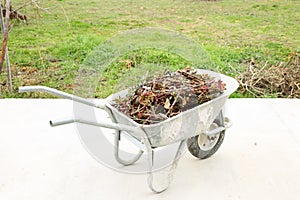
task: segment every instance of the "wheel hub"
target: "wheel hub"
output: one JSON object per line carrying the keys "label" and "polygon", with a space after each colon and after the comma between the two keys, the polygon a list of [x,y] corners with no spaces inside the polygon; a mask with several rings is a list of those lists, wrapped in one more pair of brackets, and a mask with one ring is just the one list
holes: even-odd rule
{"label": "wheel hub", "polygon": [[[204,134],[200,134],[198,138],[198,144],[201,150],[206,151],[208,151],[212,149],[216,144],[219,138],[220,134],[221,133],[217,133],[217,134],[209,136]],[[215,123],[214,123],[210,126],[209,131],[210,131],[218,127],[219,126]]]}

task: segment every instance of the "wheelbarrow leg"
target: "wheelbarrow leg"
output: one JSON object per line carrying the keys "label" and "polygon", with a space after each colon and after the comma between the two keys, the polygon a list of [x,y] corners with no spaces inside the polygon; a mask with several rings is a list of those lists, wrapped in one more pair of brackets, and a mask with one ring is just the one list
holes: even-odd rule
{"label": "wheelbarrow leg", "polygon": [[[142,155],[144,151],[140,150],[139,151],[133,158],[129,160],[125,160],[120,157],[119,153],[120,147],[119,149],[120,143],[119,145],[121,138],[121,132],[123,131],[117,130],[115,131],[114,142],[114,154],[116,161],[125,166],[127,166],[135,163]],[[117,123],[115,118],[113,114],[110,109],[106,108],[105,107],[105,111],[109,114],[110,119],[111,117],[112,122]]]}
{"label": "wheelbarrow leg", "polygon": [[115,144],[115,152],[114,150],[115,159],[121,164],[125,166],[126,166],[130,165],[134,163],[142,156],[143,152],[142,150],[138,150],[140,151],[130,160],[125,160],[121,158],[120,159],[119,150],[119,144],[121,137],[121,131],[115,131],[115,136],[114,140]]}
{"label": "wheelbarrow leg", "polygon": [[[168,166],[162,169],[155,172],[153,170],[153,161],[154,153],[152,149],[148,153],[148,162],[149,166],[148,177],[148,182],[149,188],[153,191],[157,193],[160,193],[166,190],[169,186],[172,180],[179,160],[183,152],[185,146],[186,140],[182,140],[180,143],[175,156],[171,164]],[[162,181],[156,181],[155,174],[157,174]]]}

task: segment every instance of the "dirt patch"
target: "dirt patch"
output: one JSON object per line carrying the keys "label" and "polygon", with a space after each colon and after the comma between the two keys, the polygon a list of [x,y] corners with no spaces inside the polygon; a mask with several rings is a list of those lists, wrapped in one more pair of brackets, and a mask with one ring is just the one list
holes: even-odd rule
{"label": "dirt patch", "polygon": [[32,66],[24,66],[18,67],[14,64],[11,69],[11,73],[13,78],[13,92],[9,92],[7,84],[6,73],[2,73],[0,77],[0,90],[2,93],[3,97],[15,97],[38,98],[52,98],[54,96],[43,93],[18,93],[18,87],[23,86],[39,85],[43,85],[48,86],[50,83],[52,87],[65,91],[72,91],[73,86],[72,81],[65,80],[70,76],[62,71],[61,67],[57,66],[46,67],[44,68],[40,68]]}

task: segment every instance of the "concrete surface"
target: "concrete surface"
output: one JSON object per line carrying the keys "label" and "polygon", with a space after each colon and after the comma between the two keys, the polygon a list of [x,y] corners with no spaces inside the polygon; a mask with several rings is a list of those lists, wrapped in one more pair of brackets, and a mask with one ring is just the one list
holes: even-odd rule
{"label": "concrete surface", "polygon": [[86,199],[90,200],[99,199],[213,199],[221,200],[232,199],[252,200],[257,199],[286,199],[300,199],[300,99],[229,99],[226,108],[226,115],[233,121],[233,125],[227,132],[224,143],[214,156],[206,160],[196,160],[187,151],[179,162],[174,179],[168,190],[160,194],[154,194],[148,188],[145,175],[136,175],[120,173],[106,167],[95,161],[82,146],[76,132],[74,125],[69,125],[51,128],[48,123],[48,119],[72,115],[72,101],[55,99],[57,100],[0,99],[0,200],[38,200],[69,199],[76,200]]}

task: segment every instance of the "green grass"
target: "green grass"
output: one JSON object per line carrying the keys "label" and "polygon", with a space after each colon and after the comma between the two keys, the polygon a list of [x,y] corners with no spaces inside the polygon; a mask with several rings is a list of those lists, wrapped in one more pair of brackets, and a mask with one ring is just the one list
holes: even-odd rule
{"label": "green grass", "polygon": [[[300,40],[300,5],[300,1],[254,0],[244,1],[234,0],[210,1],[190,0],[155,0],[151,1],[141,0],[137,1],[121,0],[74,0],[70,1],[64,0],[41,1],[40,7],[48,11],[34,9],[31,5],[20,11],[28,17],[28,25],[14,20],[12,29],[9,36],[9,52],[11,60],[14,89],[13,93],[7,92],[6,76],[4,72],[0,76],[0,85],[3,97],[50,97],[44,94],[20,94],[16,91],[19,86],[40,84],[56,88],[68,92],[73,92],[74,82],[78,70],[88,55],[103,42],[120,32],[132,29],[152,26],[174,30],[186,35],[202,45],[216,64],[220,72],[234,76],[236,71],[231,68],[237,69],[239,65],[253,59],[259,62],[267,62],[273,64],[288,60],[291,53],[299,52]],[[141,50],[139,63],[147,63],[149,59],[170,64],[176,68],[187,64],[180,58],[171,54],[154,51],[145,53]],[[109,88],[98,92],[96,96],[105,96],[113,91]],[[12,7],[17,8],[28,1],[22,0],[15,0]],[[118,59],[111,65],[116,65],[120,59],[130,58],[129,54]],[[104,85],[111,88],[114,82],[106,81]],[[236,93],[234,97],[249,97]]]}

